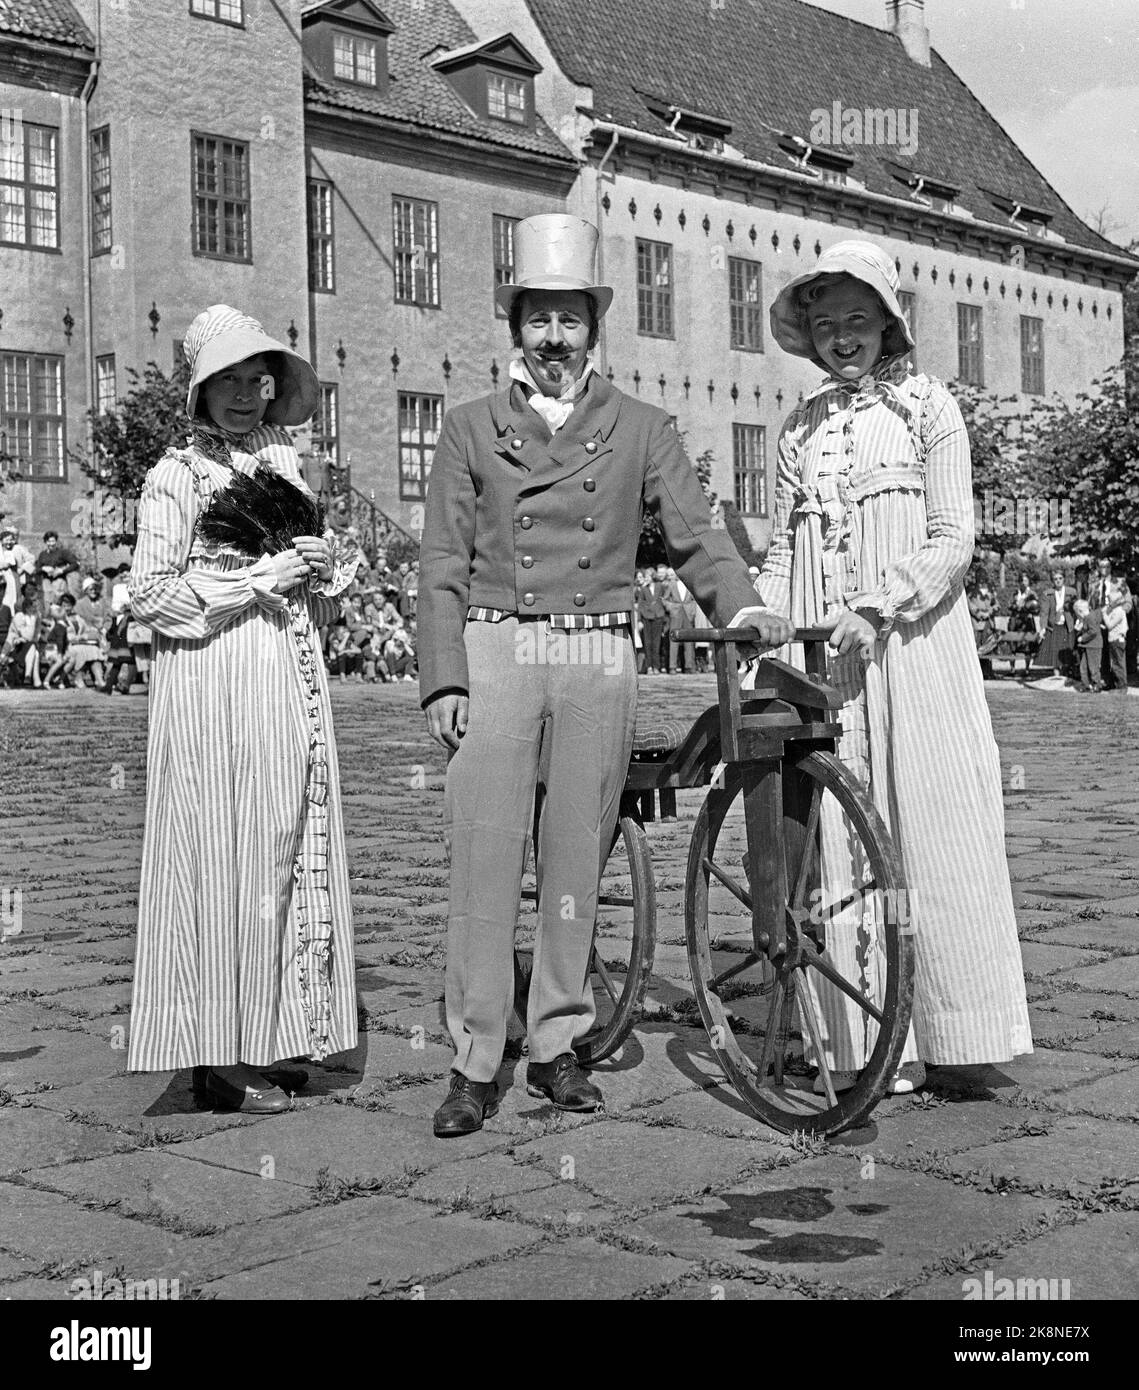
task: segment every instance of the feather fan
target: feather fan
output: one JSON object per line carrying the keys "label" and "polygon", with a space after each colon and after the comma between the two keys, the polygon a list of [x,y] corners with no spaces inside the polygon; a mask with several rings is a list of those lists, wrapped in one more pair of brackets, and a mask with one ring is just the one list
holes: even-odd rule
{"label": "feather fan", "polygon": [[198,532],[204,540],[229,547],[251,555],[276,554],[293,547],[293,537],[300,535],[321,536],[324,528],[323,508],[311,497],[272,469],[260,464],[253,474],[236,473],[227,487],[215,495],[198,519]]}

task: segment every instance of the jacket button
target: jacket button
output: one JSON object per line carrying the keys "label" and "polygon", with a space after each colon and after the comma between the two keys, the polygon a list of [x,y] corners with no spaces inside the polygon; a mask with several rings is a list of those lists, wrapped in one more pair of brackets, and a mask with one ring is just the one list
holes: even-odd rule
{"label": "jacket button", "polygon": [[588,556],[582,556],[578,562],[578,567],[584,570],[590,568],[591,561]]}
{"label": "jacket button", "polygon": [[511,447],[517,450],[523,448],[523,440],[520,438],[516,438],[511,441]]}
{"label": "jacket button", "polygon": [[597,444],[593,441],[588,441],[585,445],[586,451],[591,454],[595,453],[597,449]]}
{"label": "jacket button", "polygon": [[533,593],[526,592],[522,597],[523,604],[527,606],[532,606],[535,601],[535,597]]}
{"label": "jacket button", "polygon": [[576,593],[573,600],[575,606],[582,607],[585,605],[586,601],[585,595],[581,593]]}
{"label": "jacket button", "polygon": [[596,483],[594,479],[590,478],[586,478],[583,482],[583,486],[584,490],[591,493],[595,491],[596,487]]}
{"label": "jacket button", "polygon": [[586,517],[582,523],[583,529],[588,532],[594,531],[596,523],[592,517]]}
{"label": "jacket button", "polygon": [[521,529],[530,529],[533,524],[533,520],[529,515],[521,517],[520,522]]}
{"label": "jacket button", "polygon": [[521,565],[525,568],[531,568],[534,562],[533,557],[529,555],[526,555],[521,558]]}

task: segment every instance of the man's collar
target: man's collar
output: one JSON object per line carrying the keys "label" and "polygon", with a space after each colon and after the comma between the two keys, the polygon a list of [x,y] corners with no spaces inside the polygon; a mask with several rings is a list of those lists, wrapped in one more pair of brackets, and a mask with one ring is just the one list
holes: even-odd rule
{"label": "man's collar", "polygon": [[[576,401],[585,391],[589,377],[593,369],[593,357],[590,352],[586,357],[580,375],[565,384],[554,399]],[[511,359],[508,371],[511,378],[521,383],[535,393],[544,394],[531,372],[523,354]]]}
{"label": "man's collar", "polygon": [[[614,428],[620,411],[622,396],[599,372],[593,371],[579,379],[587,384],[564,429],[571,437],[608,439]],[[542,431],[544,425],[527,404],[527,391],[520,381],[508,391],[499,392],[490,397],[490,405],[497,433],[501,437],[507,434],[527,436]]]}

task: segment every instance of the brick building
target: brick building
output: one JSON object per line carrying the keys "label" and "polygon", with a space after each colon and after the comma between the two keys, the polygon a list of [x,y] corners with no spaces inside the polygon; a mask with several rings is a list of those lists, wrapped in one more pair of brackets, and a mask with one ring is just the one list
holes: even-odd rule
{"label": "brick building", "polygon": [[1021,399],[1055,391],[1070,398],[1121,356],[1123,289],[1139,266],[1079,220],[930,46],[922,0],[889,0],[881,30],[790,0],[747,6],[719,0],[327,0],[2,0],[0,27],[0,445],[10,474],[0,504],[33,537],[48,524],[66,530],[87,482],[70,456],[86,439],[86,414],[127,389],[126,367],[170,363],[190,318],[213,301],[236,303],[311,356],[323,384],[321,412],[301,447],[348,470],[358,519],[368,525],[368,501],[415,533],[434,439],[445,407],[504,383],[511,348],[490,292],[510,271],[512,221],[535,212],[569,209],[601,225],[600,275],[618,291],[602,339],[599,369],[675,416],[693,454],[711,451],[715,490],[738,505],[756,542],[767,536],[778,425],[818,373],[773,346],[766,311],[782,283],[811,264],[818,249],[858,231],[896,256],[923,368]]}

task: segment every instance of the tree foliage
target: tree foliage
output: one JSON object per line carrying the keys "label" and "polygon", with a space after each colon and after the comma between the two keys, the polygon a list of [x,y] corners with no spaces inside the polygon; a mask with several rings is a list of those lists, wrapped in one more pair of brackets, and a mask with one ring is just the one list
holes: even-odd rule
{"label": "tree foliage", "polygon": [[[749,565],[758,563],[742,518],[732,503],[719,500],[711,485],[714,452],[710,449],[702,452],[693,459],[693,465],[708,504],[714,513],[718,505],[726,529],[740,554]],[[641,531],[637,551],[637,566],[644,567],[670,563],[657,518],[645,508],[642,517]],[[680,432],[681,444],[685,444],[685,432]]]}
{"label": "tree foliage", "polygon": [[147,472],[170,446],[184,443],[187,432],[185,405],[189,379],[187,366],[180,359],[168,377],[154,362],[148,363],[141,374],[134,368],[126,369],[132,384],[126,395],[120,398],[112,409],[102,412],[91,411],[91,452],[73,452],[77,464],[99,492],[113,496],[122,501],[123,532],[105,536],[112,543],[133,539],[135,508],[129,504],[138,498]]}

